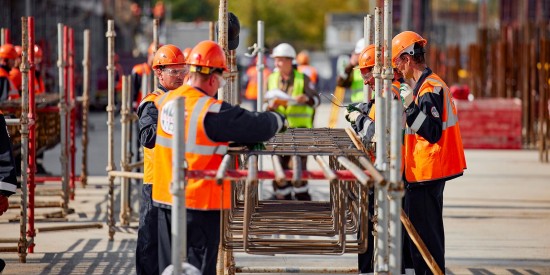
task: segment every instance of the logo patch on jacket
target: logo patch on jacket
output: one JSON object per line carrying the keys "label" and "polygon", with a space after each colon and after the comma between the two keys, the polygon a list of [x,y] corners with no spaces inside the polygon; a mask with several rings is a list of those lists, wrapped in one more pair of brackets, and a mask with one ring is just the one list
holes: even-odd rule
{"label": "logo patch on jacket", "polygon": [[435,107],[434,105],[431,109],[431,113],[433,117],[438,118],[440,117],[439,113]]}

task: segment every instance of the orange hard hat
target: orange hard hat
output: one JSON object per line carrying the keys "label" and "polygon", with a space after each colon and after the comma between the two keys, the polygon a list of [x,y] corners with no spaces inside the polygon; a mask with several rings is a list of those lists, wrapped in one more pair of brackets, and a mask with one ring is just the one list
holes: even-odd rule
{"label": "orange hard hat", "polygon": [[183,54],[186,61],[189,57],[189,55],[192,50],[192,48],[185,48],[183,52]]}
{"label": "orange hard hat", "polygon": [[35,44],[34,47],[34,56],[35,58],[39,58],[42,59],[43,55],[43,53],[41,49],[38,45]]}
{"label": "orange hard hat", "polygon": [[396,62],[395,61],[401,54],[406,52],[410,54],[414,54],[414,47],[413,49],[415,43],[419,43],[423,48],[427,44],[427,40],[423,38],[415,32],[409,31],[404,31],[395,36],[392,40],[392,63]]}
{"label": "orange hard hat", "polygon": [[17,54],[17,57],[21,57],[22,53],[22,47],[18,45],[15,45],[14,48]]}
{"label": "orange hard hat", "polygon": [[308,65],[309,63],[309,54],[306,50],[302,51],[297,55],[296,60],[298,65]]}
{"label": "orange hard hat", "polygon": [[212,73],[212,69],[220,69],[225,71],[229,71],[226,64],[226,58],[225,54],[223,50],[218,44],[214,42],[209,40],[205,40],[197,44],[191,51],[187,62],[190,66],[190,72],[199,72],[204,74],[208,74]]}
{"label": "orange hard hat", "polygon": [[17,53],[15,49],[14,45],[10,44],[5,44],[1,46],[0,47],[0,58],[11,59],[16,59],[17,57]]}
{"label": "orange hard hat", "polygon": [[[156,52],[154,52],[155,46],[154,41],[153,44],[152,42],[148,48],[148,55],[152,55]],[[159,43],[157,50],[161,48],[160,47],[164,46],[163,45]]]}
{"label": "orange hard hat", "polygon": [[159,48],[156,52],[152,64],[152,68],[155,69],[159,66],[174,65],[182,65],[186,64],[184,55],[180,49],[174,45],[169,44]]}
{"label": "orange hard hat", "polygon": [[360,69],[372,67],[375,65],[375,47],[373,43],[362,50],[359,56],[358,65],[358,69]]}

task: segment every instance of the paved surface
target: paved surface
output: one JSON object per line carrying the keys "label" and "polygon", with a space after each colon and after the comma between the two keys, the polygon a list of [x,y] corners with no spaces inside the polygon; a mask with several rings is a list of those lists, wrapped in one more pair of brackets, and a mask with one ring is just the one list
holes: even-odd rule
{"label": "paved surface", "polygon": [[[550,274],[550,174],[550,165],[538,163],[537,151],[466,150],[466,155],[469,168],[464,176],[448,183],[446,187],[444,209],[446,241],[447,274]],[[137,225],[135,214],[131,227],[116,233],[114,242],[108,242],[107,228],[44,232],[37,234],[35,253],[28,255],[27,264],[19,264],[16,253],[1,253],[0,257],[6,260],[7,264],[4,274],[134,274],[135,229]],[[75,209],[75,213],[68,216],[69,223],[51,222],[36,222],[36,228],[43,228],[68,224],[87,224],[106,221],[107,184],[105,170],[107,156],[105,114],[97,113],[92,115],[91,122],[94,128],[90,142],[90,161],[89,172],[92,176],[88,187],[84,190],[78,186],[75,200],[70,202],[70,207]],[[301,267],[305,266],[356,267],[356,255],[332,256],[261,256],[237,254],[236,259],[237,266]],[[0,230],[3,238],[18,238],[19,223],[9,223],[8,219],[16,216],[20,211],[12,208],[0,218]],[[53,173],[59,173],[59,146],[45,153],[46,168]],[[312,183],[312,197],[318,200],[326,200],[328,191],[322,183]],[[323,105],[317,112],[316,125],[320,127],[326,126],[329,109],[328,105]],[[132,195],[134,214],[137,210],[137,187]],[[58,182],[38,187],[41,189],[58,188]],[[37,209],[37,217],[44,213],[59,209]],[[52,196],[36,198],[38,200],[61,200]],[[118,158],[120,137],[115,138]],[[346,125],[340,120],[339,128]],[[9,201],[19,200],[16,196]],[[7,247],[12,244],[0,244]]]}

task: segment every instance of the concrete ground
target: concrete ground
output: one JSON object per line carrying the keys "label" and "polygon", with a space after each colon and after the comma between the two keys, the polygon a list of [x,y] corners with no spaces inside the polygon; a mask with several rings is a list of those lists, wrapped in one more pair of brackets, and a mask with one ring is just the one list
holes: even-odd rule
{"label": "concrete ground", "polygon": [[[446,234],[446,274],[550,274],[550,173],[550,164],[539,164],[537,152],[528,150],[466,150],[468,169],[464,176],[446,183],[444,215]],[[19,263],[17,253],[4,253],[0,254],[7,264],[3,274],[134,274],[138,195],[137,186],[133,190],[133,217],[131,226],[116,233],[114,241],[108,242],[107,228],[38,232],[35,240],[36,244],[34,253],[28,255],[26,264]],[[92,132],[90,136],[89,159],[90,182],[86,189],[77,184],[75,200],[68,204],[76,212],[67,216],[69,222],[36,221],[36,228],[42,229],[62,225],[105,223],[107,214],[107,183],[105,170],[107,155],[107,143],[106,114],[94,113],[91,117]],[[352,254],[340,256],[258,256],[239,253],[236,257],[237,266],[301,267],[307,266],[324,267],[357,267],[356,256]],[[0,230],[3,238],[18,238],[19,224],[7,221],[19,214],[19,209],[11,209],[0,218]],[[59,146],[45,153],[46,169],[55,174],[59,174]],[[330,106],[325,103],[317,110],[316,127],[326,127]],[[311,184],[313,199],[326,200],[328,191],[324,184],[315,182]],[[37,209],[37,218],[44,213],[60,210],[59,208]],[[58,188],[59,183],[47,183],[38,189]],[[120,147],[120,136],[115,136],[117,163]],[[57,197],[37,197],[36,201],[61,200]],[[337,127],[345,127],[346,123],[341,119]],[[14,196],[9,202],[15,202],[20,199]],[[269,186],[265,185],[265,194],[269,193]],[[77,174],[81,170],[77,160]],[[13,246],[13,244],[0,244],[0,246]],[[119,194],[118,183],[115,192]],[[118,222],[118,209],[116,216]]]}

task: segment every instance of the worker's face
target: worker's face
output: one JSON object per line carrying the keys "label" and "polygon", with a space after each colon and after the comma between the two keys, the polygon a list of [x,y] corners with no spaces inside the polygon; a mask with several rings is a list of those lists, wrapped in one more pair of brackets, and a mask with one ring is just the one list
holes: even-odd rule
{"label": "worker's face", "polygon": [[362,76],[364,85],[370,85],[372,88],[374,85],[374,79],[372,71],[373,67],[366,67],[368,68],[364,68],[360,69],[361,75]]}
{"label": "worker's face", "polygon": [[156,72],[160,84],[169,90],[175,89],[183,85],[185,76],[187,73],[187,69],[185,65],[169,65],[161,69],[157,69]]}
{"label": "worker's face", "polygon": [[395,61],[395,68],[400,71],[405,79],[412,79],[413,77],[413,70],[411,66],[412,58],[409,54],[402,54],[402,55],[398,57]]}
{"label": "worker's face", "polygon": [[292,60],[291,58],[281,57],[275,57],[275,66],[279,71],[281,74],[286,75],[290,75],[290,74],[292,71]]}

